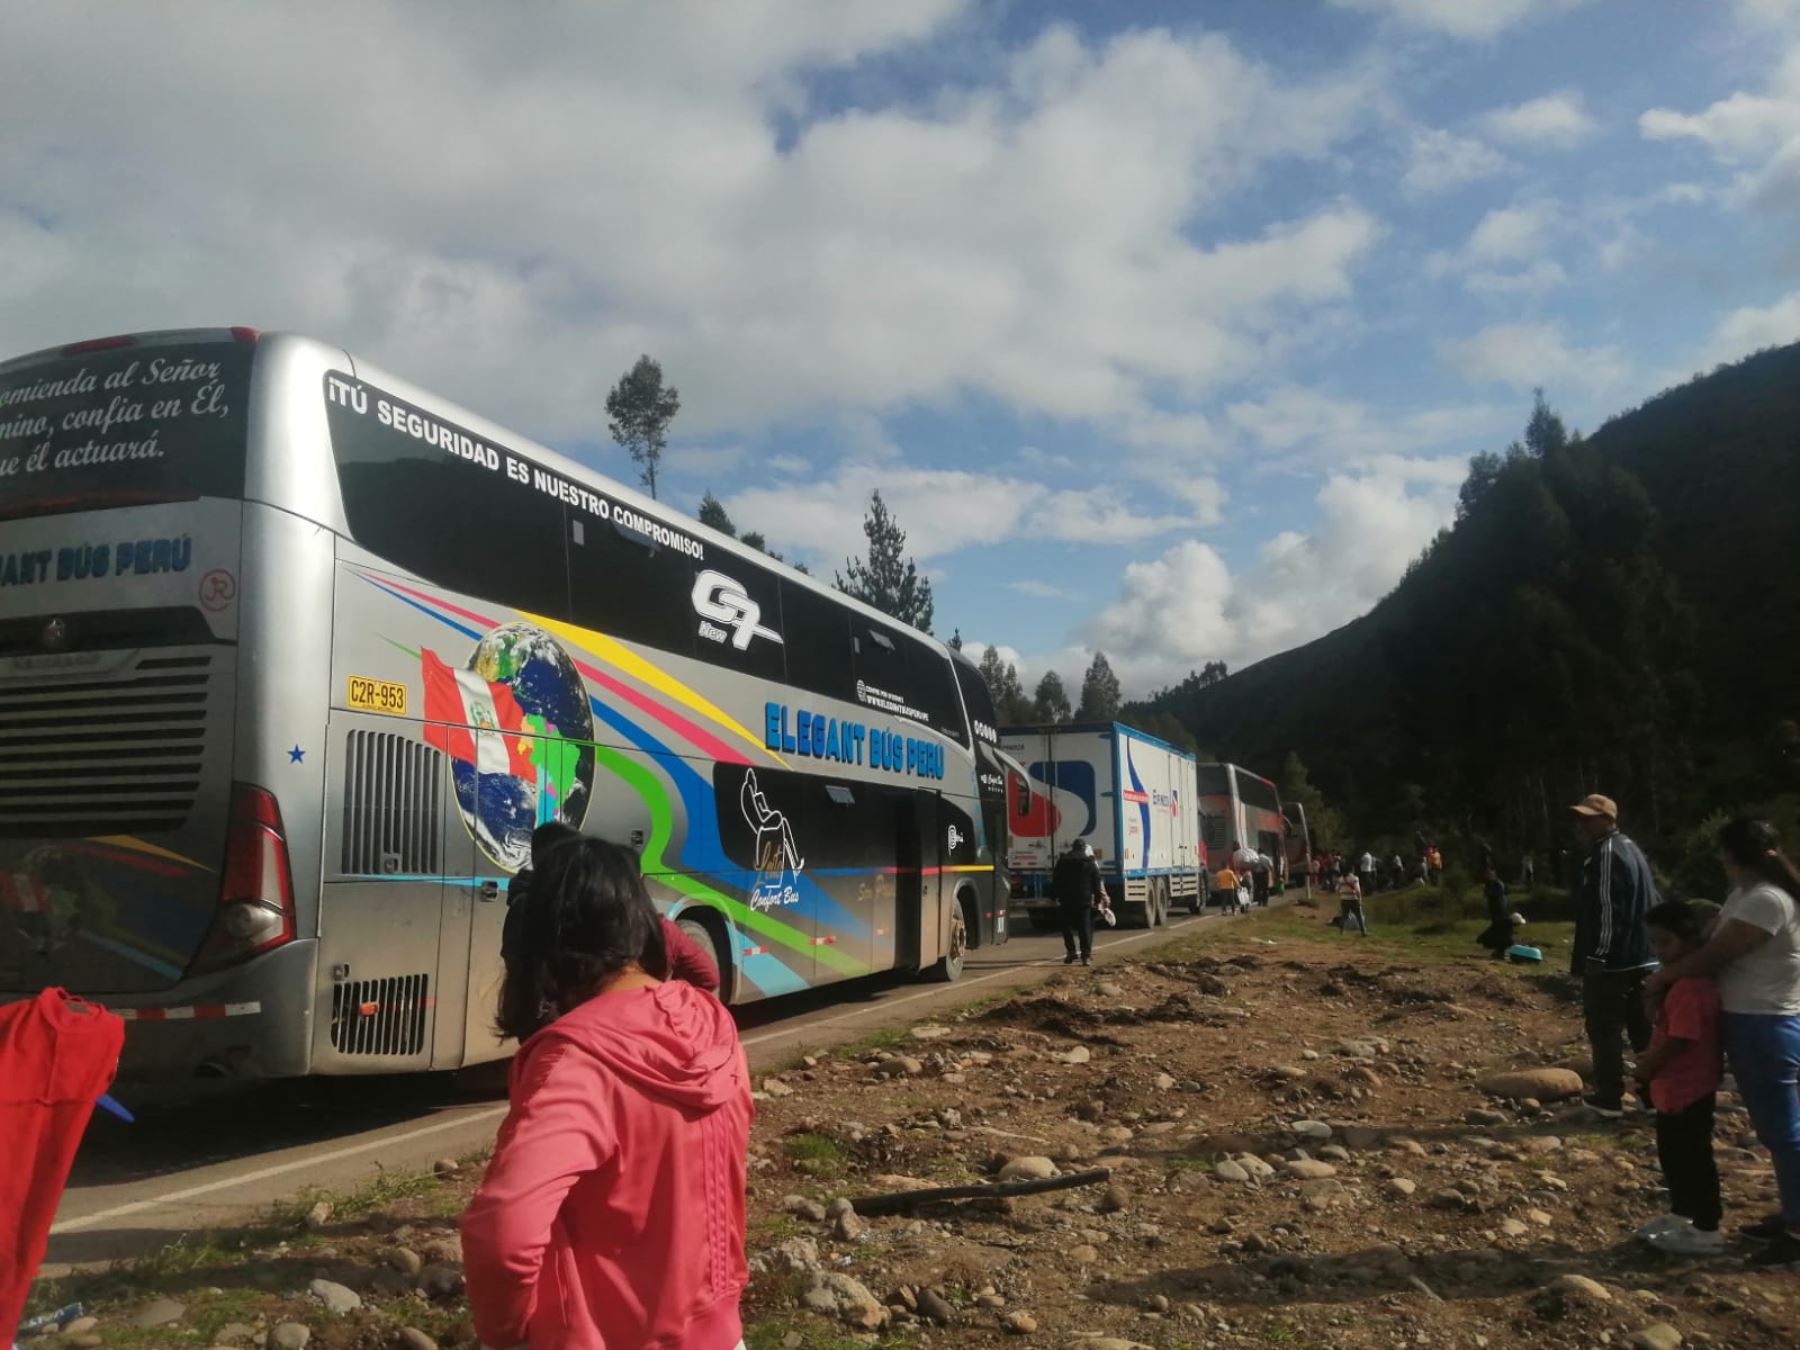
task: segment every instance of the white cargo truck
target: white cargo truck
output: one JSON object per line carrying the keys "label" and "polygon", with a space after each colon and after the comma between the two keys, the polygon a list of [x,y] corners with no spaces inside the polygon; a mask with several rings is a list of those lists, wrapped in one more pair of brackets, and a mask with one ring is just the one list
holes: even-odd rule
{"label": "white cargo truck", "polygon": [[1011,878],[1011,912],[1029,916],[1037,928],[1057,927],[1056,902],[1050,890],[1051,869],[1074,840],[1085,839],[1096,854],[1118,921],[1147,927],[1162,924],[1177,904],[1197,914],[1206,902],[1206,858],[1202,844],[1195,756],[1122,724],[1109,722],[1002,727],[1001,748],[1025,768],[1025,781],[1009,784],[1007,865]]}

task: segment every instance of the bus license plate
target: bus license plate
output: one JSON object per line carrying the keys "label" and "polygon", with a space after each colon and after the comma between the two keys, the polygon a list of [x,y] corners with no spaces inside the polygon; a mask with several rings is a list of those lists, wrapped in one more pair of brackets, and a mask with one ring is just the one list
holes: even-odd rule
{"label": "bus license plate", "polygon": [[352,676],[348,678],[348,705],[350,709],[404,717],[407,712],[408,688],[405,683],[378,680],[366,677]]}

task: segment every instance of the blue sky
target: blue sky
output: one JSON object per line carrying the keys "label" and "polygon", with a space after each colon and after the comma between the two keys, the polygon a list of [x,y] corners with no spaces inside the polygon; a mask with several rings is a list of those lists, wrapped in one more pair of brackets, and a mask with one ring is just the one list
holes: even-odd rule
{"label": "blue sky", "polygon": [[868,491],[884,490],[938,586],[937,626],[1075,679],[1098,646],[1139,693],[1216,658],[1237,667],[1364,613],[1449,516],[1465,459],[1517,435],[1535,384],[1583,428],[1698,370],[1800,334],[1800,0],[1330,0],[1035,4],[937,0],[694,0],[656,5],[497,7],[384,3],[214,10],[207,30],[164,25],[152,7],[38,5],[11,16],[0,86],[0,339],[9,351],[124,329],[221,322],[312,332],[628,479],[604,432],[604,391],[640,351],[655,354],[684,395],[663,496],[686,511],[710,488],[745,527],[825,573],[855,544]]}

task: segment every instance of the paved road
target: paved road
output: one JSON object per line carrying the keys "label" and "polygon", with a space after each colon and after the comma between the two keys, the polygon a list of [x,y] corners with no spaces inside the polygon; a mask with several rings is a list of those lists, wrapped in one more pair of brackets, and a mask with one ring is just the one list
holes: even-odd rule
{"label": "paved road", "polygon": [[[505,1110],[502,1075],[487,1069],[476,1080],[452,1074],[316,1080],[305,1083],[223,1088],[207,1098],[143,1113],[133,1127],[97,1114],[58,1212],[44,1273],[52,1276],[77,1265],[113,1260],[157,1249],[196,1229],[239,1223],[306,1188],[353,1189],[380,1172],[427,1169],[436,1158],[463,1156],[489,1144]],[[926,985],[884,976],[746,1007],[738,1016],[753,1069],[766,1067],[1001,990],[1038,981],[1062,963],[1060,939],[1026,930],[1004,946],[972,954],[963,978],[955,985]],[[1202,923],[1227,922],[1211,914],[1203,919],[1181,916],[1157,931],[1103,931],[1097,943],[1097,968],[1104,968],[1106,956],[1147,946]]]}

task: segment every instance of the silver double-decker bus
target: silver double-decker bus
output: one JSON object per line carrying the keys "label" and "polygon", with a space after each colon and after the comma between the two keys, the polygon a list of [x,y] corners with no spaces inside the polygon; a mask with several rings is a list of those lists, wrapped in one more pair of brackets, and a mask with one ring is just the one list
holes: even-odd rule
{"label": "silver double-decker bus", "polygon": [[969,948],[1006,939],[1006,899],[994,869],[1004,849],[1006,767],[987,690],[972,664],[933,639],[540,446],[330,346],[296,336],[232,329],[164,332],[79,343],[0,364],[0,1000],[58,985],[127,1016],[127,1076],[286,1076],[456,1068],[505,1054],[491,1030],[507,878],[527,863],[532,829],[552,819],[635,847],[656,902],[715,957],[728,1000],[743,1002],[891,969],[955,979]]}

